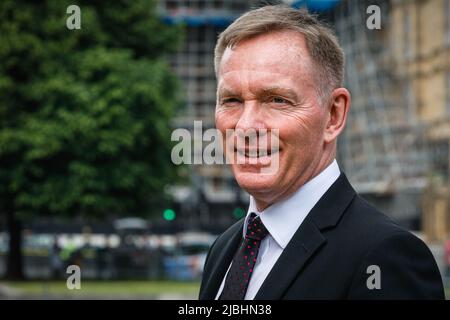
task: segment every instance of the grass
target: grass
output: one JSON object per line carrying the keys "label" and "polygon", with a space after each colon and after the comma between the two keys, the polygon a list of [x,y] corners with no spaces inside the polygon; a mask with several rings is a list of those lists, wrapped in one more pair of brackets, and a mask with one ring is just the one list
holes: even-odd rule
{"label": "grass", "polygon": [[[17,290],[21,294],[31,297],[40,297],[51,296],[65,298],[83,298],[84,296],[95,297],[118,297],[147,298],[156,298],[157,296],[174,294],[187,296],[196,298],[199,290],[199,282],[156,281],[87,281],[81,282],[81,290],[68,290],[65,281],[35,281],[13,282],[4,282],[0,283]],[[450,287],[446,287],[445,291],[447,299],[450,299]]]}
{"label": "grass", "polygon": [[189,296],[196,297],[199,289],[199,282],[193,282],[157,281],[82,281],[80,289],[69,290],[66,285],[66,281],[35,281],[13,282],[4,282],[4,284],[24,295],[29,296],[44,296],[79,297],[87,296],[110,297],[144,297],[153,298],[163,295],[168,294],[184,295]]}

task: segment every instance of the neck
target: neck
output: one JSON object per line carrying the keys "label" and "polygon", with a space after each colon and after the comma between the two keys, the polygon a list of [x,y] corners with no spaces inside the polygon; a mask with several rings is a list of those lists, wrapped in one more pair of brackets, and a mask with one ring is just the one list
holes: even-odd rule
{"label": "neck", "polygon": [[283,192],[272,200],[268,201],[263,197],[254,196],[256,206],[259,212],[263,211],[273,204],[287,198],[295,192],[302,186],[322,172],[326,168],[333,162],[335,158],[335,154],[330,154],[330,156],[322,159],[314,169],[309,171],[311,171],[311,173],[305,176],[301,177],[297,180],[289,187]]}

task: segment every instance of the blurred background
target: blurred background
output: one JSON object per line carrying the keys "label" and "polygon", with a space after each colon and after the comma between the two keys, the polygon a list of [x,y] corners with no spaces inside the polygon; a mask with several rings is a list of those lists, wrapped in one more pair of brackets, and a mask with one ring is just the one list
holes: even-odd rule
{"label": "blurred background", "polygon": [[[63,0],[31,1],[3,0],[0,9],[0,299],[196,299],[203,265],[208,248],[217,236],[247,212],[248,194],[239,189],[228,167],[223,165],[174,165],[171,161],[171,131],[181,127],[193,132],[194,121],[201,121],[205,130],[214,127],[215,89],[213,50],[218,34],[245,11],[266,4],[285,3],[297,8],[306,6],[334,29],[346,54],[346,85],[352,93],[352,105],[347,127],[338,144],[338,163],[361,195],[425,241],[435,256],[450,297],[450,12],[450,0],[322,0],[286,1],[204,0],[67,1]],[[81,267],[81,290],[68,290],[66,267],[74,263]],[[72,15],[65,10],[74,3],[81,9],[81,29],[68,30],[66,20]],[[368,29],[366,21],[374,12],[365,12],[370,4],[380,7],[381,29]]]}

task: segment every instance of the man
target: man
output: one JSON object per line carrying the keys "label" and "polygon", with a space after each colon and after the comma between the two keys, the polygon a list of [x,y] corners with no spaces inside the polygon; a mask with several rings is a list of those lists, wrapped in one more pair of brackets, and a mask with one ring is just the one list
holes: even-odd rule
{"label": "man", "polygon": [[[247,13],[230,25],[219,37],[215,52],[215,64],[218,83],[216,114],[216,127],[224,134],[232,128],[237,134],[227,136],[224,147],[227,156],[245,160],[232,163],[233,173],[239,185],[251,195],[248,215],[224,232],[213,244],[206,260],[199,299],[444,299],[441,277],[432,254],[423,242],[399,226],[359,197],[339,169],[335,159],[337,138],[344,128],[350,104],[350,93],[342,87],[344,64],[343,52],[332,32],[305,11],[281,6],[267,6]],[[278,129],[279,147],[275,150],[269,145],[264,156],[255,158],[251,153],[251,146],[235,147],[234,143],[242,139],[240,132],[259,129],[261,133]],[[276,173],[261,173],[263,168],[278,158],[278,169]]]}

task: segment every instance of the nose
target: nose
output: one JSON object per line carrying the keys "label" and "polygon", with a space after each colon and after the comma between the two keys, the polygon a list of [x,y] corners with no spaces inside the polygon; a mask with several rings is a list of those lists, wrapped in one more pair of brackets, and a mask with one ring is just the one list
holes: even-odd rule
{"label": "nose", "polygon": [[266,129],[265,121],[261,106],[257,101],[253,100],[249,101],[245,101],[243,108],[238,121],[236,125],[236,129],[241,129],[245,134],[245,131],[251,129],[255,130],[262,129]]}
{"label": "nose", "polygon": [[267,128],[266,124],[267,116],[265,116],[260,104],[254,100],[245,101],[244,105],[235,129],[236,139],[235,144],[236,142],[238,146],[247,147],[251,149],[256,149],[261,142],[260,139],[266,138],[267,132]]}

